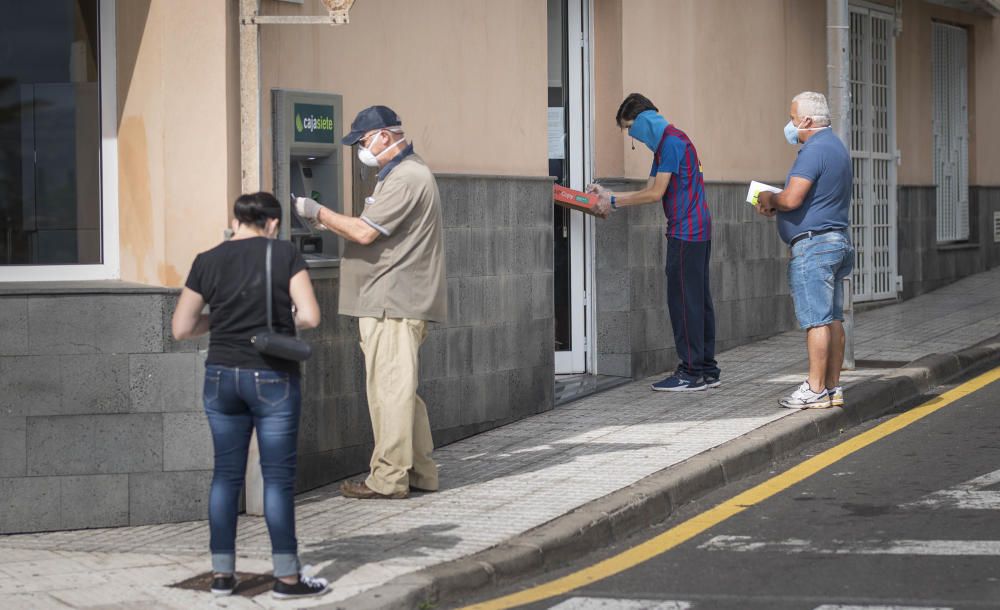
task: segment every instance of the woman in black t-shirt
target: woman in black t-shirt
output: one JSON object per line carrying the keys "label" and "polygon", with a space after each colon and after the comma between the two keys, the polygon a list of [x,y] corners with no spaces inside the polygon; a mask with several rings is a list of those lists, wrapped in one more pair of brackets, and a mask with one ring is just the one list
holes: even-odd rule
{"label": "woman in black t-shirt", "polygon": [[[239,496],[243,483],[251,434],[256,428],[264,483],[264,512],[271,540],[275,582],[272,594],[280,598],[320,595],[328,590],[327,581],[301,574],[295,534],[294,489],[301,394],[298,363],[266,356],[257,351],[249,339],[268,328],[265,264],[268,243],[272,243],[273,332],[294,335],[296,328],[314,328],[320,323],[320,313],[304,260],[290,241],[274,241],[282,211],[279,202],[269,193],[242,194],[234,204],[233,238],[196,257],[172,319],[173,335],[179,340],[211,333],[202,399],[213,437],[215,460],[209,503],[210,541],[214,578],[211,589],[215,595],[231,595],[235,588],[235,545]],[[206,303],[210,306],[210,314],[201,313]]]}

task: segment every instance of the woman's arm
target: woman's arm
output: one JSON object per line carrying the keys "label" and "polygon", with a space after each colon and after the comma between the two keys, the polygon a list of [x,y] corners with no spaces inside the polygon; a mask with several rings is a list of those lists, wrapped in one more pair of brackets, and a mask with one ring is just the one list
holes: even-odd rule
{"label": "woman's arm", "polygon": [[292,301],[295,307],[295,319],[296,327],[300,329],[309,329],[317,327],[321,320],[320,310],[317,302],[309,275],[307,270],[301,270],[291,278],[289,290]]}
{"label": "woman's arm", "polygon": [[200,336],[209,332],[209,316],[202,313],[205,303],[202,295],[186,287],[182,291],[172,318],[172,333],[175,339],[183,340]]}

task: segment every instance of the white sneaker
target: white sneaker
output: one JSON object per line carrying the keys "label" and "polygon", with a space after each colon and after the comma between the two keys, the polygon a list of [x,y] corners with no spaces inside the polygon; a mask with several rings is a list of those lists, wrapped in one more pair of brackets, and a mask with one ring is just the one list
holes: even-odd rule
{"label": "white sneaker", "polygon": [[842,386],[837,386],[833,388],[828,388],[827,391],[830,397],[832,407],[843,407],[845,403],[844,398],[844,394]]}
{"label": "white sneaker", "polygon": [[809,385],[808,381],[801,383],[801,386],[790,395],[779,400],[779,406],[791,409],[823,409],[830,408],[831,404],[830,396],[825,389],[818,393],[812,391]]}

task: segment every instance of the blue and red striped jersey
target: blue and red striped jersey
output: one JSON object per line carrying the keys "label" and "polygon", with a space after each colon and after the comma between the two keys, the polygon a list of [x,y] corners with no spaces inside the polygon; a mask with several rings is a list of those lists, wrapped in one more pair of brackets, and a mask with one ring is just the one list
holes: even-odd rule
{"label": "blue and red striped jersey", "polygon": [[711,237],[711,217],[705,192],[703,170],[695,146],[684,132],[669,124],[665,127],[655,154],[650,176],[666,172],[671,173],[671,179],[662,200],[663,209],[667,220],[667,236],[688,241],[709,241]]}

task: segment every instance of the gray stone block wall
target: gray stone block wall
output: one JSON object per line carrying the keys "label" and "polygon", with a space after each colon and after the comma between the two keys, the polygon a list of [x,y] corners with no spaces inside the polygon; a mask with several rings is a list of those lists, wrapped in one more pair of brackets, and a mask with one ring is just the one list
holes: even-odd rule
{"label": "gray stone block wall", "polygon": [[434,324],[421,353],[421,390],[428,405],[436,443],[447,443],[552,407],[554,371],[553,230],[553,207],[551,203],[551,179],[486,176],[441,175],[437,178],[443,202],[451,316],[447,324]]}
{"label": "gray stone block wall", "polygon": [[[0,439],[0,533],[146,524],[205,518],[212,465],[211,439],[200,401],[207,341],[173,341],[169,327],[178,291],[110,282],[0,286]],[[421,354],[421,394],[428,406],[436,444],[441,445],[552,408],[554,375],[551,180],[531,178],[445,175],[439,178],[443,204],[451,313],[447,324],[433,324]],[[313,343],[315,356],[304,366],[297,488],[304,491],[367,469],[373,443],[365,393],[364,367],[355,320],[337,315],[337,278],[313,281],[324,314],[322,327],[304,334]]]}
{"label": "gray stone block wall", "polygon": [[[554,330],[551,181],[547,179],[439,174],[438,183],[442,198],[450,311],[448,323],[429,325],[429,335],[420,352],[420,395],[426,401],[435,441],[439,446],[553,407],[554,356],[551,348]],[[372,434],[366,399],[364,359],[358,344],[357,321],[337,315],[337,283],[319,280],[314,283],[323,311],[323,325],[306,335],[317,349],[304,368],[302,424],[299,451],[299,489],[309,489],[367,470],[372,446]]]}
{"label": "gray stone block wall", "polygon": [[205,510],[158,498],[147,498],[130,492],[140,478],[175,470],[210,475],[212,455],[200,402],[201,369],[207,341],[175,342],[169,338],[169,324],[177,291],[118,283],[95,282],[90,284],[5,286],[0,294],[0,317],[6,325],[0,340],[0,513],[0,533],[124,525],[150,522],[133,508],[147,503],[171,521],[204,518]]}
{"label": "gray stone block wall", "polygon": [[[678,363],[666,301],[665,258],[666,254],[665,221],[660,204],[624,208],[596,224],[596,260],[598,373],[637,378],[672,370]],[[711,183],[705,187],[713,220],[712,256],[710,265],[711,287],[717,322],[717,352],[795,328],[794,314],[787,283],[788,250],[780,240],[773,222],[757,215],[745,201],[746,184]],[[645,182],[605,179],[600,182],[614,190],[639,190]]]}
{"label": "gray stone block wall", "polygon": [[1000,187],[971,186],[969,191],[970,239],[965,243],[938,244],[936,233],[936,188],[932,186],[901,186],[898,191],[898,269],[903,278],[902,298],[910,298],[939,288],[963,277],[992,268],[1000,264],[1000,244],[993,242],[993,214],[1000,211]]}

